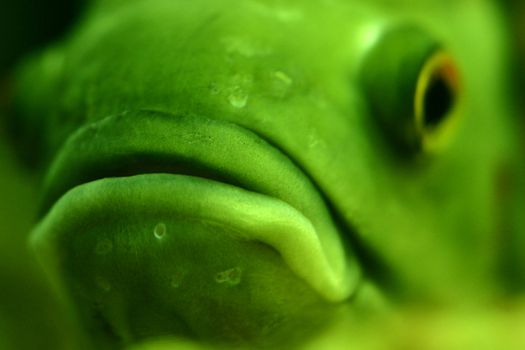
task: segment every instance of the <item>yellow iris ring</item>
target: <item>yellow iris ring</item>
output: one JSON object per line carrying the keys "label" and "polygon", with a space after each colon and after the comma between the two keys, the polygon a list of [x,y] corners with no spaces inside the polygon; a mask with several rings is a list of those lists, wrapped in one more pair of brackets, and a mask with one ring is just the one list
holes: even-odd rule
{"label": "yellow iris ring", "polygon": [[[457,125],[460,113],[459,108],[461,100],[461,87],[459,74],[456,64],[448,52],[443,50],[439,50],[431,56],[424,65],[419,75],[414,96],[414,114],[416,131],[421,141],[422,150],[431,152],[440,150],[448,143]],[[441,79],[450,91],[452,99],[450,108],[443,119],[439,124],[429,128],[425,122],[425,99],[429,88],[436,79]]]}

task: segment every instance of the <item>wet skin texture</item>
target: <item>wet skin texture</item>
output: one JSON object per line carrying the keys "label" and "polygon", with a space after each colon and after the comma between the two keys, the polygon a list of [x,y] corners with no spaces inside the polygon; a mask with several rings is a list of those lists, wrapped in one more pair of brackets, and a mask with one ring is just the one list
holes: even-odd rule
{"label": "wet skin texture", "polygon": [[516,136],[505,90],[505,46],[498,17],[487,2],[472,7],[468,1],[310,1],[138,1],[93,3],[75,30],[62,41],[20,67],[15,86],[13,127],[43,170],[41,217],[31,240],[55,283],[68,295],[94,344],[111,347],[169,334],[215,343],[260,345],[297,344],[344,307],[351,312],[376,308],[384,303],[424,302],[455,303],[466,299],[487,300],[501,292],[501,241],[512,242],[512,234],[500,235],[501,222],[507,222],[509,196],[499,186],[501,174],[516,177]]}

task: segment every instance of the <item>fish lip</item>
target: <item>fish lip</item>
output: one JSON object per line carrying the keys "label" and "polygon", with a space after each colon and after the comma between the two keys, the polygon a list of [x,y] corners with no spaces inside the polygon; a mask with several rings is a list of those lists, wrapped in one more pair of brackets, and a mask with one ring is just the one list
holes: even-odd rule
{"label": "fish lip", "polygon": [[[44,221],[55,205],[66,194],[77,187],[100,179],[138,175],[164,173],[201,177],[281,200],[304,215],[311,223],[319,236],[321,247],[336,277],[329,291],[324,292],[320,286],[312,286],[330,301],[338,302],[349,298],[358,287],[361,271],[355,255],[344,251],[345,247],[341,239],[341,228],[335,223],[321,194],[308,177],[293,161],[280,150],[252,131],[233,123],[192,115],[176,115],[147,109],[111,116],[82,127],[70,136],[53,161],[44,180],[42,208],[41,215]],[[123,169],[122,165],[137,165],[137,168]],[[170,140],[177,138],[176,143]]]}

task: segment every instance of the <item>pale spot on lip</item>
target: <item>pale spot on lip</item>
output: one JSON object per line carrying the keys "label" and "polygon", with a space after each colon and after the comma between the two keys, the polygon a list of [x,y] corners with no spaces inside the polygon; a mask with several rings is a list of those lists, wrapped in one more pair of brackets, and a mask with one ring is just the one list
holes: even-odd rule
{"label": "pale spot on lip", "polygon": [[156,225],[153,231],[156,238],[159,239],[163,238],[166,233],[167,229],[165,224],[161,222]]}
{"label": "pale spot on lip", "polygon": [[233,286],[238,285],[241,281],[242,274],[242,270],[238,267],[235,267],[230,269],[220,272],[215,275],[215,281],[220,284],[226,283],[227,284]]}

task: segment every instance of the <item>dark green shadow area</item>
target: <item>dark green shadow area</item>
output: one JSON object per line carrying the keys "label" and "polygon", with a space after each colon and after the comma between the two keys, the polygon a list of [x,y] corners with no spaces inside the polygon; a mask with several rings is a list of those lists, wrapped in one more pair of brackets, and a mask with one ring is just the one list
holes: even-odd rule
{"label": "dark green shadow area", "polygon": [[3,77],[22,56],[39,47],[43,47],[50,41],[58,37],[68,29],[76,19],[77,15],[82,7],[84,2],[83,0],[49,0],[45,1],[31,0],[3,0],[0,4],[0,77]]}

